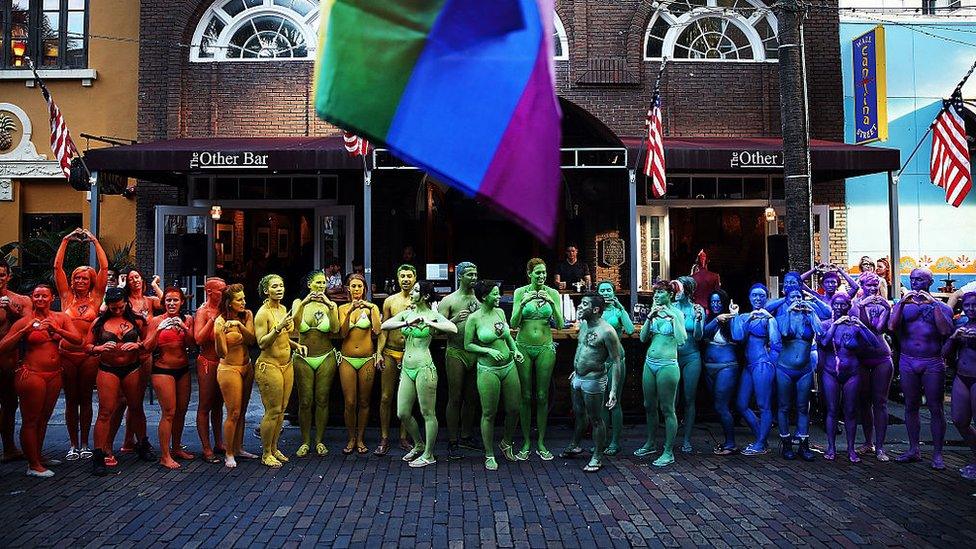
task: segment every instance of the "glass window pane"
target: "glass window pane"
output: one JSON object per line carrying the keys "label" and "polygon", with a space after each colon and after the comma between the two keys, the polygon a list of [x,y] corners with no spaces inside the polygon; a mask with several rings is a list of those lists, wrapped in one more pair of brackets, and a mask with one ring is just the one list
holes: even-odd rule
{"label": "glass window pane", "polygon": [[692,196],[696,199],[712,199],[716,198],[716,178],[712,177],[694,177],[692,184]]}
{"label": "glass window pane", "polygon": [[231,58],[270,59],[276,58],[307,57],[308,51],[303,30],[290,20],[278,15],[260,15],[251,19],[231,37],[227,56]]}
{"label": "glass window pane", "polygon": [[43,10],[51,10],[56,11],[60,9],[60,0],[43,0]]}
{"label": "glass window pane", "polygon": [[266,187],[266,198],[273,199],[291,199],[291,178],[271,178],[267,180]]}
{"label": "glass window pane", "polygon": [[332,261],[338,262],[341,269],[345,270],[347,257],[349,250],[346,250],[346,216],[340,215],[326,215],[321,218],[322,235],[321,233],[323,268]]}
{"label": "glass window pane", "polygon": [[771,199],[785,199],[783,178],[779,177],[771,178]]}
{"label": "glass window pane", "polygon": [[266,182],[264,178],[257,178],[252,177],[248,178],[239,178],[239,194],[236,198],[253,200],[266,198]]}
{"label": "glass window pane", "polygon": [[85,0],[68,0],[68,10],[85,10]]}
{"label": "glass window pane", "polygon": [[691,197],[691,180],[687,177],[667,177],[667,196],[676,199],[686,199]]}
{"label": "glass window pane", "polygon": [[317,7],[317,6],[308,0],[274,0],[274,4],[283,7],[289,8],[303,16],[307,15],[310,12]]}
{"label": "glass window pane", "polygon": [[743,185],[744,189],[743,198],[748,199],[767,199],[768,195],[767,182],[766,178],[743,178]]}
{"label": "glass window pane", "polygon": [[722,199],[742,199],[742,179],[737,177],[731,177],[729,178],[718,178],[717,186],[718,186],[717,198]]}
{"label": "glass window pane", "polygon": [[[236,199],[239,197],[238,188],[238,182],[236,178],[218,178],[215,183],[214,196],[215,199]],[[262,187],[261,197],[263,198],[263,189]]]}
{"label": "glass window pane", "polygon": [[314,177],[295,177],[292,181],[292,198],[297,199],[318,199],[318,180]]}
{"label": "glass window pane", "polygon": [[212,17],[207,26],[202,38],[199,53],[199,57],[209,58],[214,57],[218,51],[217,45],[219,36],[225,26],[222,20],[216,17]]}

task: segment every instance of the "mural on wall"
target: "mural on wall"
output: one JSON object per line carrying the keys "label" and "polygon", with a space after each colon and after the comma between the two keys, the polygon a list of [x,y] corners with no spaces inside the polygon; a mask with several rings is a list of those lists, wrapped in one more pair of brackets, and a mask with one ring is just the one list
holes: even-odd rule
{"label": "mural on wall", "polygon": [[[968,44],[976,30],[976,22],[957,22],[950,19],[912,27],[885,25],[885,38],[887,69],[887,109],[889,124],[889,139],[875,145],[900,149],[902,162],[907,159],[940,110],[943,99],[948,97],[975,60],[974,51]],[[917,266],[924,266],[943,276],[949,272],[957,287],[976,278],[976,266],[971,258],[976,254],[976,194],[971,194],[958,209],[946,204],[944,190],[933,185],[929,178],[931,137],[926,137],[916,154],[905,168],[899,180],[899,207],[901,259],[900,264],[903,284],[907,285],[907,274]],[[847,179],[846,192],[848,212],[848,266],[857,273],[857,264],[861,256],[882,257],[889,255],[887,178],[886,173]],[[855,142],[855,100],[852,40],[876,27],[877,21],[856,22],[842,19],[840,30],[841,52],[845,101],[845,141]],[[963,89],[963,98],[976,99],[976,80],[971,79]]]}

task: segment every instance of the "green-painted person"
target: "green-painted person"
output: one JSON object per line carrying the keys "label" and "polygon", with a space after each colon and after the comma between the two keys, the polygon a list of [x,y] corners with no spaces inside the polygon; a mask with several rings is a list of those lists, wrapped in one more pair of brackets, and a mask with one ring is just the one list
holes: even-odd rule
{"label": "green-painted person", "polygon": [[[293,354],[293,363],[299,402],[299,423],[302,439],[302,443],[296,452],[297,457],[305,457],[313,447],[317,455],[324,456],[329,451],[323,441],[329,413],[329,398],[332,384],[338,370],[336,354],[331,339],[339,333],[338,305],[326,296],[326,276],[323,270],[311,271],[307,278],[308,293],[303,299],[294,299],[291,316],[295,320],[299,343],[307,348],[307,355]],[[315,428],[315,436],[313,441],[312,434],[313,421]]]}
{"label": "green-painted person", "polygon": [[690,453],[694,450],[691,441],[696,415],[696,402],[697,390],[702,369],[702,361],[700,353],[701,340],[704,334],[704,321],[705,313],[704,308],[692,301],[696,288],[696,280],[689,276],[682,276],[677,279],[681,286],[674,305],[684,314],[686,331],[688,336],[684,343],[678,350],[678,361],[681,374],[685,407],[684,412],[684,422],[682,452]]}
{"label": "green-painted person", "polygon": [[538,432],[537,454],[544,460],[552,460],[554,456],[544,444],[548,415],[548,393],[556,357],[556,352],[552,334],[552,322],[556,329],[561,329],[564,323],[558,291],[546,285],[547,271],[545,262],[539,258],[533,258],[528,261],[526,272],[530,283],[515,290],[511,325],[519,330],[517,337],[518,347],[525,360],[517,365],[520,381],[522,396],[520,419],[524,440],[522,448],[516,455],[519,460],[527,460],[530,449],[533,385],[535,380],[535,408]]}
{"label": "green-painted person", "polygon": [[681,286],[676,281],[659,281],[654,284],[653,307],[642,327],[640,338],[642,342],[649,343],[642,375],[642,381],[647,424],[647,438],[645,444],[633,453],[637,457],[645,457],[657,452],[655,439],[659,410],[665,420],[665,443],[660,457],[652,463],[656,466],[665,466],[674,462],[672,447],[677,430],[677,419],[675,409],[676,396],[680,382],[680,370],[678,364],[678,350],[688,338],[683,314],[673,302]]}
{"label": "green-painted person", "polygon": [[[411,467],[423,467],[437,463],[433,452],[438,429],[438,422],[436,416],[437,372],[429,347],[434,330],[450,334],[457,334],[457,326],[429,306],[434,294],[434,287],[431,282],[422,281],[413,285],[409,293],[411,306],[381,324],[381,330],[400,330],[404,337],[404,352],[397,398],[397,414],[403,427],[415,442],[413,448],[402,457]],[[414,405],[418,402],[425,425],[425,438],[421,437],[418,425],[413,414]]]}
{"label": "green-painted person", "polygon": [[474,285],[475,296],[480,302],[480,307],[466,318],[464,334],[464,348],[477,357],[477,385],[481,403],[481,432],[486,455],[485,467],[489,470],[497,470],[493,447],[495,419],[500,401],[504,398],[505,413],[503,438],[500,445],[504,455],[510,461],[515,461],[513,437],[521,402],[521,386],[515,363],[524,359],[513,338],[504,312],[499,306],[501,293],[498,285],[482,280]]}
{"label": "green-painted person", "polygon": [[604,298],[597,294],[588,294],[582,298],[577,310],[577,317],[580,322],[573,372],[570,377],[572,401],[575,419],[575,430],[570,444],[559,456],[565,458],[576,457],[583,452],[580,444],[588,422],[592,425],[595,447],[590,462],[582,469],[586,472],[596,472],[602,468],[607,435],[604,411],[616,403],[620,372],[619,363],[622,359],[620,342],[616,330],[601,317],[607,305]]}
{"label": "green-painted person", "polygon": [[[611,456],[616,455],[621,450],[620,441],[623,428],[622,392],[626,376],[626,365],[624,348],[621,340],[620,359],[617,364],[620,381],[617,385],[614,405],[604,410],[605,421],[609,430],[609,443],[604,453]],[[616,332],[619,340],[623,334],[629,335],[634,333],[635,327],[628,312],[619,301],[616,296],[616,289],[613,282],[606,280],[599,283],[597,289],[599,295],[603,297],[606,304],[602,317]],[[609,393],[607,397],[609,402]]]}
{"label": "green-painted person", "polygon": [[457,459],[461,457],[461,447],[480,450],[481,446],[472,435],[478,419],[477,355],[466,350],[464,338],[466,321],[479,307],[479,301],[475,295],[474,286],[478,280],[478,270],[473,262],[460,262],[455,269],[458,285],[457,290],[442,299],[438,305],[438,312],[455,324],[459,332],[448,336],[445,355],[445,360],[448,388],[447,419],[449,459]]}

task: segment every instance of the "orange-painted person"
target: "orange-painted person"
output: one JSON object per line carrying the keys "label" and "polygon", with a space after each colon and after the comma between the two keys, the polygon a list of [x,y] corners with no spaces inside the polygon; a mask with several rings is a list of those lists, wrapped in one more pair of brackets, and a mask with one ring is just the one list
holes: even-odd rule
{"label": "orange-painted person", "polygon": [[193,317],[181,314],[186,297],[179,288],[169,287],[163,292],[164,313],[151,319],[148,326],[149,336],[146,341],[146,348],[154,353],[151,374],[151,381],[162,411],[158,427],[160,455],[160,464],[169,469],[176,469],[181,466],[174,458],[189,460],[195,457],[180,446],[191,390],[189,369],[188,347],[195,345],[193,327]]}
{"label": "orange-painted person", "polygon": [[[199,400],[196,418],[197,431],[202,447],[202,460],[212,463],[221,463],[220,453],[225,453],[222,433],[224,422],[222,407],[224,403],[217,376],[219,360],[215,346],[214,323],[221,313],[221,299],[227,284],[222,278],[210,277],[205,282],[206,301],[195,313],[193,329],[196,343],[199,347],[199,354],[196,360]],[[211,429],[213,434],[213,446],[210,441]]]}
{"label": "orange-painted person", "polygon": [[361,454],[367,454],[369,450],[364,442],[364,431],[368,420],[370,401],[375,375],[376,346],[373,339],[380,331],[381,321],[379,307],[365,299],[366,280],[361,274],[351,274],[348,283],[350,302],[340,306],[338,312],[342,342],[340,352],[340,361],[339,372],[344,400],[344,417],[348,433],[348,442],[342,452],[347,455],[355,451]]}
{"label": "orange-painted person", "polygon": [[[0,354],[0,436],[3,446],[3,452],[0,463],[8,462],[25,458],[24,454],[16,447],[14,434],[18,403],[15,385],[15,370],[19,361],[17,348]],[[5,337],[15,322],[30,312],[31,302],[28,297],[10,291],[8,287],[12,272],[8,263],[0,258],[0,340]]]}
{"label": "orange-painted person", "polygon": [[[89,231],[79,228],[64,237],[57,251],[54,261],[54,277],[61,304],[61,310],[70,317],[77,331],[83,335],[88,333],[91,325],[98,315],[108,283],[108,261],[105,253],[95,236]],[[89,434],[93,419],[92,394],[95,386],[99,363],[97,358],[86,353],[84,348],[63,340],[60,345],[64,371],[65,419],[71,445],[66,457],[67,461],[93,457],[89,447]],[[69,280],[63,268],[68,245],[72,241],[93,244],[98,264],[98,271],[86,265],[74,269]]]}
{"label": "orange-painted person", "polygon": [[62,359],[59,344],[65,342],[76,346],[82,343],[83,337],[66,314],[49,310],[54,295],[52,288],[46,285],[38,285],[30,294],[33,310],[28,312],[15,323],[0,343],[0,354],[7,354],[20,344],[24,352],[20,368],[16,372],[16,388],[21,404],[22,425],[20,434],[22,447],[28,461],[27,475],[42,478],[54,476],[53,472],[46,468],[42,462],[42,446],[48,424],[62,387]]}
{"label": "orange-painted person", "polygon": [[246,309],[244,288],[240,283],[227,286],[222,293],[218,317],[213,323],[214,341],[217,354],[220,358],[217,368],[217,380],[227,411],[223,426],[223,434],[226,448],[224,462],[226,467],[233,468],[237,466],[236,457],[255,459],[259,456],[244,450],[242,446],[246,412],[253,385],[255,374],[254,368],[250,363],[248,348],[257,342],[252,311]]}
{"label": "orange-painted person", "polygon": [[107,475],[107,468],[118,464],[113,454],[112,418],[124,397],[129,407],[128,419],[132,422],[130,427],[139,441],[135,449],[143,461],[155,461],[155,456],[149,445],[146,433],[146,421],[143,406],[144,389],[140,377],[140,358],[146,349],[144,340],[147,329],[146,321],[134,313],[121,288],[111,288],[106,294],[106,311],[99,315],[93,323],[86,339],[86,352],[99,357],[98,373],[96,380],[99,404],[94,436],[96,446],[93,458],[93,473],[98,476]]}

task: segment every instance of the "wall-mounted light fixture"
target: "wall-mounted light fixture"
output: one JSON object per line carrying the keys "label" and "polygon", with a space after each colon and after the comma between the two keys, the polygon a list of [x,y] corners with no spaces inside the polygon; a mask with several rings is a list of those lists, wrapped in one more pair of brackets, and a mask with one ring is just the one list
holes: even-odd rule
{"label": "wall-mounted light fixture", "polygon": [[764,215],[767,222],[775,222],[777,218],[777,214],[774,208],[769,206],[764,209]]}
{"label": "wall-mounted light fixture", "polygon": [[213,205],[210,210],[210,216],[215,220],[220,220],[222,215],[222,210],[221,206],[217,205]]}

